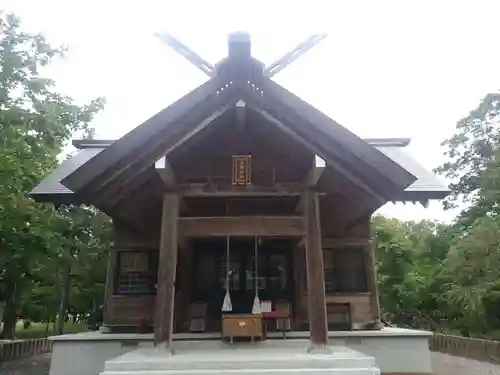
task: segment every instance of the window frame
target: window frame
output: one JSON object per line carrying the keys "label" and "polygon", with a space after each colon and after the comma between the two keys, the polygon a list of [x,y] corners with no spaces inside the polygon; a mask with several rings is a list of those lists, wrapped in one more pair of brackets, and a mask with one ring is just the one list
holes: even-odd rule
{"label": "window frame", "polygon": [[[124,250],[118,250],[116,256],[116,266],[114,272],[114,277],[113,294],[116,295],[129,296],[152,295],[156,295],[156,286],[158,275],[158,270],[159,250],[153,249],[128,249]],[[131,254],[129,253],[144,254],[147,256],[148,270],[146,271],[148,282],[148,291],[120,291],[121,264],[121,259],[124,254]]]}
{"label": "window frame", "polygon": [[[323,257],[324,261],[323,268],[325,284],[325,294],[329,295],[348,294],[362,294],[369,293],[368,277],[367,272],[366,250],[364,246],[340,246],[332,248],[327,248],[323,249]],[[337,254],[343,252],[358,252],[360,261],[359,269],[363,271],[358,277],[359,277],[356,282],[356,286],[351,288],[338,288],[338,278],[343,274],[349,272],[349,269],[345,269],[341,271],[335,268],[335,264],[343,264],[340,262],[336,261]],[[326,263],[327,256],[326,255],[327,252],[331,252],[331,262],[333,263],[333,267],[328,267]],[[327,284],[331,282],[335,286],[332,288],[327,288]],[[333,280],[329,280],[329,276],[333,276]],[[331,275],[327,274],[331,272]]]}

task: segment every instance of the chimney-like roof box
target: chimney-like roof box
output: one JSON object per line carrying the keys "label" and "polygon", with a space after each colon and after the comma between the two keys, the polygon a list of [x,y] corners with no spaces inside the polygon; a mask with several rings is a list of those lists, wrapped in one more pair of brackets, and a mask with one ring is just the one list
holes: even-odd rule
{"label": "chimney-like roof box", "polygon": [[240,31],[238,32],[234,32],[229,34],[228,39],[228,54],[230,58],[247,58],[251,57],[251,37],[249,33]]}

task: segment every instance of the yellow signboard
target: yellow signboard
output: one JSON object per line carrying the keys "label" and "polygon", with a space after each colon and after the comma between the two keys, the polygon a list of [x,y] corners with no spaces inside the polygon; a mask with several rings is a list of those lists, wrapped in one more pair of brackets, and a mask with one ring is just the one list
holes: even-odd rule
{"label": "yellow signboard", "polygon": [[234,155],[232,158],[233,162],[232,169],[232,185],[251,185],[251,155]]}

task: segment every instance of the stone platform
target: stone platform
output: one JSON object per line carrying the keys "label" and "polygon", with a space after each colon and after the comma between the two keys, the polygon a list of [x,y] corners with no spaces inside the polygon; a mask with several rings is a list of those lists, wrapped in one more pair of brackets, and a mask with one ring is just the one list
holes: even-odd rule
{"label": "stone platform", "polygon": [[[344,347],[374,358],[376,367],[384,374],[410,374],[415,375],[432,374],[430,354],[428,344],[429,332],[396,328],[386,328],[376,331],[329,331],[329,344],[333,347]],[[103,372],[107,361],[138,350],[154,350],[152,334],[123,334],[88,332],[76,334],[51,337],[53,344],[50,375],[97,375]],[[172,357],[183,354],[195,356],[201,356],[212,350],[236,354],[240,344],[231,345],[220,342],[220,333],[202,333],[198,334],[174,334],[174,349],[176,353]],[[301,349],[295,355],[304,355],[308,346],[309,332],[290,332],[284,341],[281,333],[271,334],[265,342],[253,344],[247,343],[242,345],[253,351],[252,356],[256,361],[260,361],[259,356],[260,344],[272,345],[275,351],[288,350],[293,347]],[[231,370],[225,372],[217,371],[228,375]],[[287,371],[291,374],[295,372],[292,369]],[[325,374],[320,369],[315,372]],[[138,375],[130,372],[126,375]],[[261,374],[259,368],[254,370]]]}
{"label": "stone platform", "polygon": [[246,343],[230,344],[214,342],[209,344],[202,344],[198,348],[179,350],[173,355],[168,355],[163,349],[139,349],[128,353],[106,362],[104,371],[100,375],[172,375],[241,374],[250,375],[263,374],[319,374],[350,375],[380,375],[380,370],[375,365],[375,359],[353,350],[345,347],[329,347],[331,353],[315,354],[309,354],[306,350],[308,342],[301,340],[295,340],[289,342],[269,341],[250,344]]}

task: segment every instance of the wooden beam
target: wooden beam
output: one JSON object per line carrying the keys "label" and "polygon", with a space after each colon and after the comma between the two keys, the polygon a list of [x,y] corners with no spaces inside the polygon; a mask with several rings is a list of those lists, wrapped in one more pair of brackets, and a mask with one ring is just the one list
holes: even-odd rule
{"label": "wooden beam", "polygon": [[253,184],[246,186],[237,186],[229,184],[190,183],[179,185],[177,192],[184,197],[258,197],[293,196],[299,196],[303,194],[304,190],[304,185],[301,183],[277,183],[272,186],[261,186]]}
{"label": "wooden beam", "polygon": [[[158,159],[155,163],[155,169],[158,174],[164,183],[166,188],[167,192],[173,192],[177,189],[178,181],[176,177],[175,173],[171,165],[166,156],[161,157],[163,158]],[[186,205],[184,201],[179,196],[179,211],[186,211]]]}
{"label": "wooden beam", "polygon": [[[214,92],[221,86],[221,81],[212,79],[178,100],[140,125],[135,130],[130,132],[65,178],[62,182],[72,190],[79,193],[83,189],[87,188],[94,192],[99,192],[110,174],[119,173],[128,168],[129,161],[139,159],[138,149],[147,145],[146,150],[152,150],[164,141],[163,134],[170,134],[177,129],[179,121],[194,115],[199,115],[203,110],[220,104],[222,100],[226,100],[225,93],[231,94],[231,90],[225,90],[223,95],[214,96]],[[88,187],[91,182],[92,188]],[[122,159],[131,159],[126,161]]]}
{"label": "wooden beam", "polygon": [[103,322],[104,326],[105,326],[111,323],[111,317],[110,313],[111,303],[111,298],[113,294],[115,287],[115,275],[117,264],[117,251],[113,246],[108,253],[108,257],[106,273],[105,292],[104,301]]}
{"label": "wooden beam", "polygon": [[375,243],[373,240],[369,240],[369,241],[365,246],[365,265],[368,289],[370,293],[370,298],[373,321],[375,329],[381,329],[383,326],[381,320],[379,298],[378,290],[377,277],[376,264],[374,251]]}
{"label": "wooden beam", "polygon": [[[371,185],[384,195],[401,191],[415,181],[416,177],[370,145],[337,123],[320,111],[291,93],[275,82],[269,79],[265,79],[258,85],[266,95],[260,96],[253,93],[252,98],[260,102],[261,108],[268,109],[270,113],[279,114],[288,125],[294,128],[296,133],[315,143],[323,152],[317,154],[330,162],[342,159],[356,165],[360,176],[371,181]],[[331,144],[336,144],[340,147]]]}
{"label": "wooden beam", "polygon": [[246,106],[245,101],[241,100],[236,103],[236,105],[235,114],[237,127],[241,130],[244,130],[246,125]]}
{"label": "wooden beam", "polygon": [[138,175],[147,169],[162,155],[168,156],[168,154],[178,149],[182,145],[197,134],[201,132],[211,124],[217,120],[233,105],[234,101],[230,101],[213,112],[207,117],[195,122],[192,120],[194,124],[180,122],[177,129],[166,129],[170,131],[158,135],[154,145],[142,154],[138,155],[136,159],[129,164],[123,165],[101,182],[98,193],[99,201],[113,195],[120,187],[129,183]]}
{"label": "wooden beam", "polygon": [[284,217],[262,216],[241,216],[237,217],[182,217],[178,219],[178,223],[179,235],[185,237],[235,236],[301,236],[305,234],[305,225],[303,217],[288,216]]}
{"label": "wooden beam", "polygon": [[156,298],[155,331],[154,333],[155,345],[164,348],[168,353],[172,353],[172,344],[174,313],[176,270],[177,266],[178,245],[177,241],[178,237],[177,225],[179,205],[179,201],[177,195],[165,194],[163,201],[163,207],[161,230],[160,251],[159,255],[157,293]]}
{"label": "wooden beam", "polygon": [[327,351],[328,337],[326,302],[324,275],[323,253],[321,233],[319,206],[319,199],[311,188],[305,193],[306,249],[306,260],[308,295],[309,321],[311,351]]}
{"label": "wooden beam", "polygon": [[344,230],[349,230],[355,226],[361,223],[368,218],[370,218],[376,210],[380,208],[380,207],[377,201],[377,204],[375,204],[370,207],[369,207],[362,211],[356,210],[352,210],[350,215],[347,215],[346,217]]}
{"label": "wooden beam", "polygon": [[126,199],[132,195],[136,194],[149,185],[151,179],[157,178],[155,170],[148,169],[142,173],[134,178],[134,179],[123,185],[117,190],[112,195],[106,196],[105,201],[112,207],[116,206],[122,201]]}
{"label": "wooden beam", "polygon": [[341,173],[344,177],[364,190],[365,192],[381,201],[386,201],[369,186],[358,177],[345,168],[336,161],[332,159],[327,159],[319,150],[319,149],[310,142],[290,128],[286,126],[280,121],[266,112],[258,108],[252,107],[253,110],[257,112],[268,121],[278,128],[283,132],[302,144],[307,148],[325,160],[326,165],[331,167]]}
{"label": "wooden beam", "polygon": [[314,162],[314,167],[312,168],[311,169],[307,177],[306,182],[307,186],[312,187],[316,186],[323,173],[325,169],[325,167],[324,166],[320,167],[316,166]]}
{"label": "wooden beam", "polygon": [[365,247],[369,244],[370,240],[369,238],[323,238],[323,249],[330,249],[348,247]]}
{"label": "wooden beam", "polygon": [[312,152],[294,139],[285,135],[282,131],[272,126],[270,126],[258,116],[251,112],[249,112],[248,119],[251,125],[247,129],[256,134],[262,144],[273,150],[276,150],[291,162],[292,165],[296,165],[301,170],[310,166],[309,160],[315,157]]}
{"label": "wooden beam", "polygon": [[164,182],[168,188],[173,188],[177,184],[177,180],[174,172],[169,162],[166,157],[167,156],[163,156],[155,162],[155,169],[158,174]]}
{"label": "wooden beam", "polygon": [[[315,187],[322,175],[326,167],[317,167],[315,158],[314,158],[310,169],[306,176],[304,184],[307,187]],[[305,202],[304,203],[305,194],[302,194],[301,198],[299,201],[295,210],[296,213],[304,212],[304,208]]]}

